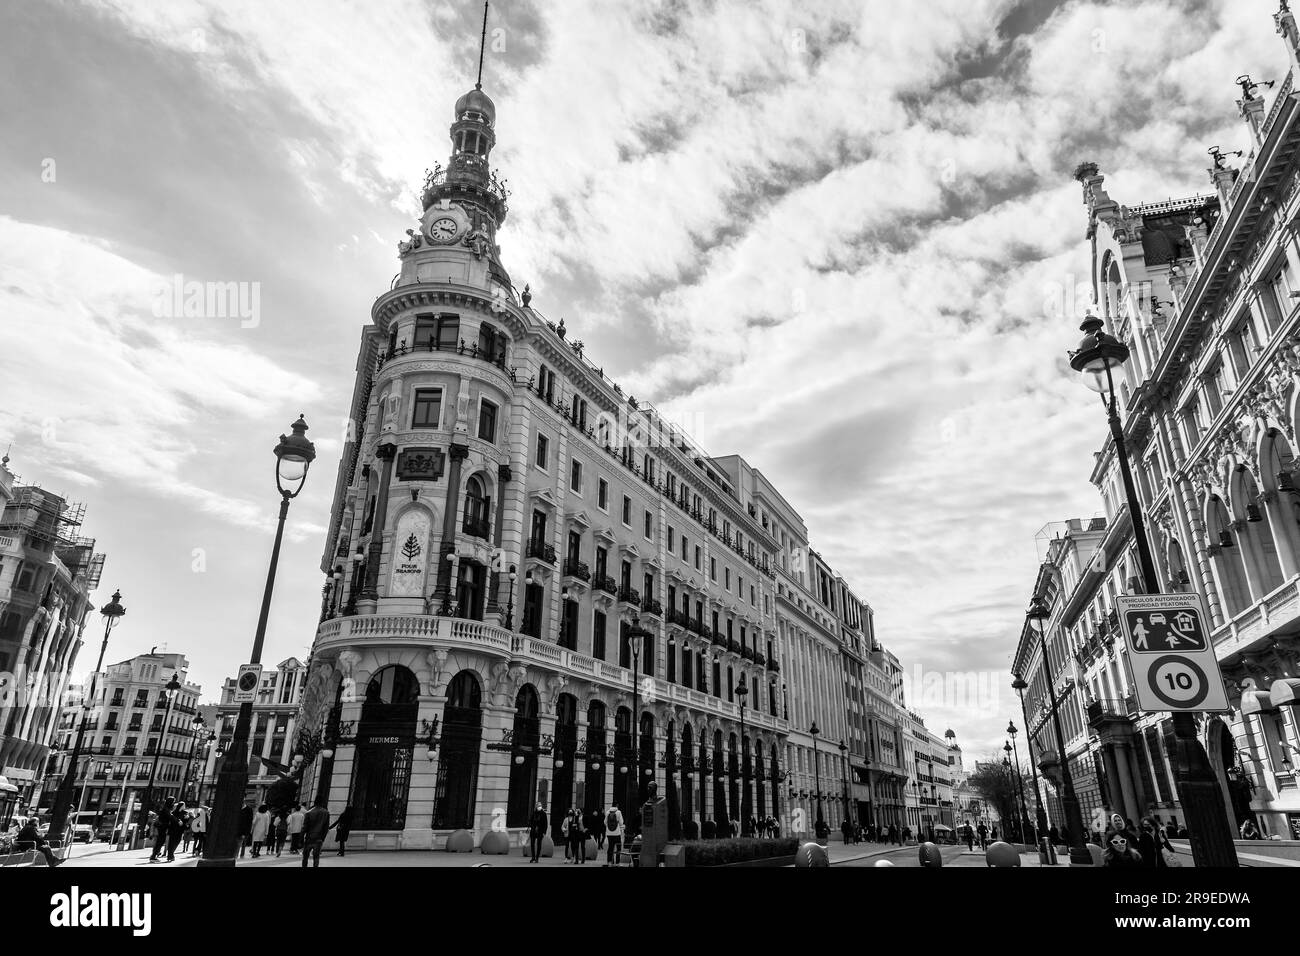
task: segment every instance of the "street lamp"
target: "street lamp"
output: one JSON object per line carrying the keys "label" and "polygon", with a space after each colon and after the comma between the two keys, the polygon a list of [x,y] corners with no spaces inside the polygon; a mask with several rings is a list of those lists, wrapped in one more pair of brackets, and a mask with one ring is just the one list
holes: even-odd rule
{"label": "street lamp", "polygon": [[838,746],[841,756],[841,761],[844,789],[844,819],[851,824],[852,822],[850,792],[848,773],[847,745],[843,739],[841,739]]}
{"label": "street lamp", "polygon": [[[1197,735],[1195,719],[1190,711],[1174,711],[1171,717],[1175,737],[1177,788],[1188,828],[1194,862],[1199,867],[1238,866],[1238,861],[1233,840],[1236,835],[1228,819],[1221,788]],[[1160,587],[1129,462],[1125,436],[1118,414],[1116,390],[1112,370],[1120,368],[1129,358],[1129,348],[1105,331],[1103,322],[1090,313],[1079,327],[1084,334],[1078,349],[1070,353],[1071,368],[1084,374],[1087,386],[1101,394],[1106,411],[1129,510],[1146,594],[1160,594]],[[1063,747],[1060,752],[1062,768],[1069,766]],[[1072,787],[1066,770],[1066,793],[1072,796]],[[1068,823],[1075,830],[1076,820],[1072,817]],[[1075,848],[1072,844],[1071,857],[1074,862]]]}
{"label": "street lamp", "polygon": [[809,733],[813,737],[815,777],[817,796],[816,835],[820,839],[824,823],[822,810],[819,768],[819,759],[817,747],[817,738],[820,732],[815,721],[810,726]]}
{"label": "street lamp", "polygon": [[136,837],[145,832],[147,824],[158,762],[165,745],[168,731],[171,710],[176,696],[182,685],[178,678],[178,674],[174,673],[172,677],[164,686],[164,695],[167,701],[157,747],[155,750],[144,798],[140,810],[141,818],[137,825]]}
{"label": "street lamp", "polygon": [[[1010,737],[1014,758],[1016,773],[1017,785],[1019,790],[1022,816],[1021,821],[1022,837],[1024,834],[1024,824],[1028,822],[1028,809],[1023,790],[1023,777],[1020,771],[1020,767],[1016,740],[1018,731],[1013,722],[1009,721],[1006,731]],[[1037,832],[1035,832],[1035,843],[1038,843]]]}
{"label": "street lamp", "polygon": [[[248,778],[248,745],[253,706],[251,700],[240,703],[237,722],[216,784],[209,831],[213,837],[204,844],[204,855],[197,865],[233,867],[240,839],[239,815],[244,804]],[[255,665],[260,663],[284,529],[290,501],[301,492],[315,454],[314,444],[304,436],[308,426],[301,415],[291,426],[292,436],[282,435],[274,450],[276,461],[276,482],[281,498],[278,521],[250,662]]]}
{"label": "street lamp", "polygon": [[[67,815],[71,805],[74,786],[84,740],[87,722],[92,703],[98,692],[97,684],[111,630],[126,612],[120,601],[121,597],[120,591],[115,590],[109,603],[102,608],[100,612],[106,622],[95,671],[92,676],[90,691],[83,696],[82,713],[74,746],[68,764],[55,797],[54,806],[48,832],[53,836],[64,835]],[[85,791],[84,780],[78,802],[84,801]]]}
{"label": "street lamp", "polygon": [[182,801],[186,796],[189,787],[191,767],[199,736],[206,723],[201,715],[197,715],[191,722],[192,738],[182,786]]}
{"label": "street lamp", "polygon": [[[624,815],[629,827],[629,836],[633,828],[629,825],[635,822],[639,822],[639,816],[634,811],[639,805],[639,789],[641,781],[639,743],[638,739],[639,723],[639,660],[642,644],[645,639],[652,636],[650,631],[641,627],[638,616],[634,616],[627,633],[634,664],[633,675],[633,706],[631,733],[632,751],[627,778],[628,796],[628,812]],[[639,832],[639,825],[634,829]]]}
{"label": "street lamp", "polygon": [[752,806],[749,788],[749,782],[751,769],[749,749],[745,731],[745,713],[746,701],[749,691],[745,673],[742,672],[734,692],[739,701],[742,758],[741,773],[742,796],[741,801],[741,831],[743,836],[751,836],[749,821],[752,811]]}
{"label": "street lamp", "polygon": [[[1032,776],[1033,788],[1036,800],[1036,823],[1039,839],[1040,850],[1051,862],[1055,862],[1055,850],[1046,839],[1048,832],[1048,823],[1042,800],[1037,774],[1037,769],[1033,746],[1033,734],[1027,734],[1027,747]],[[1022,719],[1029,725],[1024,699],[1024,690],[1029,686],[1019,675],[1015,675],[1012,687],[1019,695],[1022,708]]]}

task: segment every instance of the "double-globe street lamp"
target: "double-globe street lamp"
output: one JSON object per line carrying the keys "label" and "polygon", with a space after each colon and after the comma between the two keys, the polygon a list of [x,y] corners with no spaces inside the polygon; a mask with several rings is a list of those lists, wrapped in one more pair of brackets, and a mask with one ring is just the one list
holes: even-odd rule
{"label": "double-globe street lamp", "polygon": [[[1198,867],[1237,866],[1238,862],[1233,839],[1235,835],[1229,822],[1221,788],[1197,735],[1195,719],[1190,711],[1172,712],[1177,758],[1177,789],[1187,823],[1194,862]],[[1160,594],[1160,587],[1129,462],[1125,437],[1118,413],[1117,393],[1113,372],[1123,366],[1130,354],[1128,347],[1104,330],[1104,322],[1089,313],[1080,327],[1084,334],[1078,349],[1070,353],[1070,362],[1073,369],[1084,374],[1087,385],[1102,396],[1129,509],[1146,594]],[[1063,749],[1060,758],[1063,767],[1068,763]]]}
{"label": "double-globe street lamp", "polygon": [[820,731],[815,721],[809,727],[809,732],[813,739],[815,776],[817,806],[816,821],[816,835],[819,840],[822,836],[823,830],[825,826],[822,809],[819,767],[819,756],[817,746],[817,739]]}
{"label": "double-globe street lamp", "polygon": [[196,715],[190,723],[191,731],[191,744],[187,760],[182,786],[181,796],[182,800],[188,799],[190,780],[190,774],[197,745],[200,736],[205,725],[205,721],[201,715]]}
{"label": "double-globe street lamp", "polygon": [[178,678],[178,673],[174,673],[171,678],[164,686],[164,695],[167,701],[157,746],[155,748],[146,790],[141,805],[136,831],[136,839],[140,838],[141,834],[146,834],[149,813],[151,808],[155,778],[159,759],[165,746],[169,726],[171,710],[175,699],[182,685]]}
{"label": "double-globe street lamp", "polygon": [[1033,829],[1036,845],[1039,841],[1038,827],[1030,827],[1028,806],[1023,789],[1023,776],[1020,769],[1017,740],[1018,730],[1010,719],[1006,731],[1010,738],[1016,770],[1017,779],[1020,795],[1022,815],[1022,836],[1027,829]]}
{"label": "double-globe street lamp", "polygon": [[[105,621],[105,628],[96,666],[89,689],[82,699],[82,713],[74,746],[56,794],[51,820],[48,831],[53,836],[59,836],[65,833],[67,816],[70,808],[89,714],[98,691],[98,680],[111,630],[126,612],[121,603],[121,591],[115,590],[109,603],[102,608],[100,612]],[[86,784],[83,780],[78,806],[84,800]]]}
{"label": "double-globe street lamp", "polygon": [[741,818],[740,822],[742,835],[751,837],[750,820],[752,809],[749,787],[751,769],[749,748],[745,730],[745,712],[746,702],[749,691],[746,680],[746,675],[742,672],[734,692],[739,702],[741,737]]}
{"label": "double-globe street lamp", "polygon": [[[239,817],[245,800],[248,778],[248,746],[253,707],[251,700],[240,703],[236,726],[217,777],[208,839],[199,866],[234,867],[240,839]],[[255,665],[260,663],[284,529],[290,501],[301,492],[315,454],[314,444],[306,438],[307,424],[301,414],[292,425],[290,437],[282,434],[274,450],[276,461],[276,482],[281,498],[278,520],[250,662]]]}
{"label": "double-globe street lamp", "polygon": [[641,649],[645,640],[653,636],[651,632],[640,625],[639,616],[635,616],[627,632],[627,638],[629,642],[633,660],[633,709],[631,723],[631,755],[627,765],[627,812],[625,816],[625,823],[629,837],[639,831],[639,792],[641,776],[641,764],[638,734],[640,718],[639,709],[639,687],[640,683],[639,664]]}

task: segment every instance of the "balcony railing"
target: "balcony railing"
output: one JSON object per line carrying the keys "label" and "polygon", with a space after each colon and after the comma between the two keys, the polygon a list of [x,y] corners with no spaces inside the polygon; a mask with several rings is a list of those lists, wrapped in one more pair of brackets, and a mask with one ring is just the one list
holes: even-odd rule
{"label": "balcony railing", "polygon": [[1132,695],[1119,699],[1102,699],[1089,701],[1087,705],[1087,717],[1090,725],[1095,725],[1105,720],[1130,720],[1136,717],[1138,712],[1136,701]]}
{"label": "balcony railing", "polygon": [[554,565],[556,560],[556,551],[553,545],[543,542],[534,540],[529,542],[527,553],[529,558],[535,558],[550,564]]}
{"label": "balcony railing", "polygon": [[619,589],[616,581],[611,577],[607,575],[596,575],[593,580],[593,587],[597,590],[613,595],[617,594]]}
{"label": "balcony railing", "polygon": [[618,601],[639,606],[641,600],[639,592],[636,589],[628,587],[620,587],[618,591]]}
{"label": "balcony railing", "polygon": [[662,617],[663,610],[661,602],[657,599],[648,597],[643,600],[641,606],[641,610],[645,613],[659,617]]}
{"label": "balcony railing", "polygon": [[779,672],[780,669],[777,660],[769,658],[766,663],[766,669],[774,673]]}
{"label": "balcony railing", "polygon": [[574,577],[584,581],[590,581],[592,576],[589,567],[586,562],[576,558],[570,557],[565,560],[563,568],[563,573],[567,576]]}
{"label": "balcony railing", "polygon": [[490,537],[490,524],[487,518],[483,517],[477,517],[467,514],[464,519],[462,527],[463,533],[476,537],[486,539]]}
{"label": "balcony railing", "polygon": [[670,607],[667,613],[667,620],[670,625],[674,625],[689,630],[690,620],[689,614],[678,609]]}

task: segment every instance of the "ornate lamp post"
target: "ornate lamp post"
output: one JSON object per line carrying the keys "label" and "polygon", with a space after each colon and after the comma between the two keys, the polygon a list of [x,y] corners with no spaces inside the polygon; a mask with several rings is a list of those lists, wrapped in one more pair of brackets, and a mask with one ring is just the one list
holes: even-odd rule
{"label": "ornate lamp post", "polygon": [[[51,836],[62,835],[66,828],[66,820],[72,801],[74,787],[82,750],[88,717],[94,700],[98,692],[98,679],[111,630],[126,612],[120,601],[121,597],[120,591],[115,591],[109,603],[102,608],[100,612],[105,621],[105,628],[96,666],[88,693],[82,696],[82,713],[74,746],[55,798],[51,820],[48,831]],[[79,799],[84,799],[85,787],[84,781]]]}
{"label": "ornate lamp post", "polygon": [[1020,811],[1017,804],[1015,785],[1015,778],[1011,764],[1009,744],[1004,744],[1005,755],[1002,762],[1010,790],[1011,814],[1013,820],[1004,819],[1004,835],[1010,839],[1010,823],[1015,822],[1018,837]]}
{"label": "ornate lamp post", "polygon": [[137,839],[144,833],[152,800],[153,789],[158,762],[165,744],[171,711],[176,695],[182,686],[178,678],[178,673],[174,674],[164,687],[164,695],[167,701],[158,744],[154,754],[145,794],[141,805],[140,816],[136,832]]}
{"label": "ornate lamp post", "polygon": [[[197,865],[234,867],[239,841],[239,815],[244,802],[248,776],[248,745],[253,706],[251,700],[241,703],[234,732],[216,782],[210,830],[212,838],[205,842],[204,855]],[[308,427],[301,414],[291,427],[292,436],[281,435],[274,452],[277,461],[276,482],[281,498],[277,527],[250,662],[257,665],[260,661],[284,529],[290,501],[301,492],[315,454],[314,444],[305,437]]]}
{"label": "ornate lamp post", "polygon": [[630,832],[639,832],[639,785],[641,778],[641,764],[638,735],[640,718],[639,709],[639,657],[644,639],[651,636],[651,632],[641,627],[638,616],[634,616],[632,623],[627,633],[634,664],[633,675],[633,700],[634,704],[631,725],[631,735],[632,751],[627,778],[628,794],[625,821]]}
{"label": "ornate lamp post", "polygon": [[749,781],[751,769],[749,753],[745,730],[745,711],[746,701],[749,690],[746,680],[746,675],[742,671],[738,684],[734,692],[739,701],[741,736],[741,751],[742,755],[741,778],[742,795],[741,802],[741,831],[743,836],[752,836],[749,821],[752,811],[749,788]]}
{"label": "ornate lamp post", "polygon": [[[1194,715],[1189,712],[1174,712],[1172,716],[1177,758],[1177,789],[1189,832],[1194,863],[1199,867],[1238,866],[1233,830],[1228,818],[1220,787],[1197,735]],[[1078,349],[1070,353],[1071,368],[1084,374],[1087,385],[1102,396],[1129,509],[1146,593],[1157,594],[1161,591],[1147,535],[1140,503],[1132,477],[1124,433],[1118,414],[1117,393],[1112,371],[1121,368],[1130,356],[1129,348],[1106,332],[1102,321],[1089,313],[1080,327],[1084,334]],[[1061,747],[1061,767],[1068,768],[1067,754]],[[1072,784],[1066,783],[1066,793],[1073,798]],[[1073,832],[1077,822],[1071,817],[1068,824]],[[1075,847],[1071,846],[1071,860],[1075,859]],[[1048,666],[1044,646],[1044,667]]]}
{"label": "ornate lamp post", "polygon": [[809,727],[809,732],[813,739],[814,753],[815,780],[817,799],[816,830],[816,836],[820,839],[824,825],[822,809],[819,768],[819,758],[817,746],[817,739],[820,731],[815,721]]}
{"label": "ornate lamp post", "polygon": [[508,596],[508,604],[504,626],[507,631],[513,631],[513,610],[515,591],[515,585],[517,578],[517,571],[516,566],[512,564],[509,569],[508,576],[509,583]]}
{"label": "ornate lamp post", "polygon": [[[1027,748],[1031,769],[1033,788],[1036,799],[1036,823],[1039,839],[1040,851],[1046,852],[1050,859],[1055,860],[1054,849],[1044,842],[1049,829],[1047,818],[1042,801],[1041,792],[1037,776],[1037,767],[1033,747],[1033,734],[1027,734]],[[1029,685],[1017,674],[1011,687],[1018,693],[1022,707],[1022,719],[1029,725],[1024,699],[1024,691]]]}
{"label": "ornate lamp post", "polygon": [[183,778],[181,797],[182,801],[187,798],[190,780],[190,772],[199,736],[206,723],[200,714],[191,721],[191,729],[192,733],[190,749]]}
{"label": "ornate lamp post", "polygon": [[841,764],[844,787],[844,819],[852,824],[850,792],[848,773],[847,745],[842,738],[839,742],[838,747],[841,757]]}
{"label": "ornate lamp post", "polygon": [[[1009,721],[1006,731],[1010,737],[1014,760],[1018,790],[1020,795],[1021,811],[1021,825],[1022,837],[1024,833],[1024,826],[1028,821],[1028,808],[1023,789],[1023,777],[1020,771],[1020,767],[1016,740],[1018,731],[1013,722]],[[1038,843],[1037,834],[1035,830],[1035,843]]]}

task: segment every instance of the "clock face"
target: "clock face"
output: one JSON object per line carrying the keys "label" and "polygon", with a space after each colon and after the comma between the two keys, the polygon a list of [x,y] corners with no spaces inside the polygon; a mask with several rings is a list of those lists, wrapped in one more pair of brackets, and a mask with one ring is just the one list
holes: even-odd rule
{"label": "clock face", "polygon": [[454,238],[458,230],[458,225],[455,219],[448,217],[444,217],[434,220],[429,227],[429,237],[436,242],[447,242]]}

